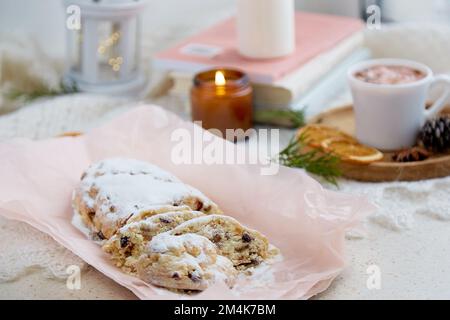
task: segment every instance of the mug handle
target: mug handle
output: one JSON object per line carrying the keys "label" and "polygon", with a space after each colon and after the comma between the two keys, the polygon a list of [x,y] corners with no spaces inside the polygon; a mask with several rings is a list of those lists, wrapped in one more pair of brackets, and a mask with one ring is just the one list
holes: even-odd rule
{"label": "mug handle", "polygon": [[436,75],[432,81],[432,85],[438,83],[442,82],[446,84],[446,87],[442,95],[436,100],[432,106],[425,111],[425,117],[428,119],[434,116],[442,110],[446,105],[447,100],[450,96],[450,76],[444,75]]}

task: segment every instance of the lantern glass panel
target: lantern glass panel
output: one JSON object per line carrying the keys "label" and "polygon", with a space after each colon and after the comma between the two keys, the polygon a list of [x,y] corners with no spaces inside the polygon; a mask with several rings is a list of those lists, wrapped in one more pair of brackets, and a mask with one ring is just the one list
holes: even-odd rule
{"label": "lantern glass panel", "polygon": [[136,69],[135,57],[136,45],[134,37],[135,32],[130,32],[133,27],[131,21],[123,22],[114,22],[104,21],[98,24],[98,40],[96,54],[96,58],[98,66],[98,76],[97,80],[100,82],[104,82],[120,80],[129,80],[130,77]]}
{"label": "lantern glass panel", "polygon": [[67,40],[67,55],[69,71],[73,73],[79,74],[81,71],[81,53],[82,47],[81,49],[82,35],[81,30],[73,29],[75,30],[69,30]]}
{"label": "lantern glass panel", "polygon": [[138,71],[139,52],[139,37],[138,33],[139,21],[138,17],[131,19],[123,19],[115,21],[107,20],[84,20],[79,31],[71,31],[69,37],[69,53],[70,69],[77,79],[88,83],[105,84],[129,81],[131,79],[135,78]]}

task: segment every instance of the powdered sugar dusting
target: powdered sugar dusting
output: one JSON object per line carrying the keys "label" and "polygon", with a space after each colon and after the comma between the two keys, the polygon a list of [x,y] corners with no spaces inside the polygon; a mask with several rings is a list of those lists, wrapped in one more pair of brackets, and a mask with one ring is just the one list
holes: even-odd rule
{"label": "powdered sugar dusting", "polygon": [[216,206],[208,198],[195,188],[182,183],[179,179],[154,165],[133,159],[123,159],[115,158],[101,161],[90,166],[83,175],[81,183],[77,193],[81,195],[82,201],[97,214],[106,216],[109,221],[124,220],[143,211],[165,206],[178,204],[187,198],[196,199],[202,202],[202,207]]}
{"label": "powdered sugar dusting", "polygon": [[216,245],[206,238],[199,235],[190,233],[176,236],[166,232],[158,235],[154,237],[147,246],[147,253],[151,255],[153,254],[168,255],[172,257],[171,264],[171,268],[183,270],[187,265],[191,273],[195,273],[195,276],[208,282],[208,283],[221,282],[231,285],[234,283],[237,273],[233,266],[233,263],[226,257],[218,255]]}
{"label": "powdered sugar dusting", "polygon": [[147,218],[146,219],[133,222],[127,224],[120,229],[120,232],[126,232],[130,230],[136,229],[155,230],[159,229],[161,220],[164,220],[170,223],[175,219],[179,219],[184,220],[191,219],[201,217],[205,214],[197,211],[189,211],[189,207],[185,206],[187,211],[171,211],[163,213],[158,214]]}
{"label": "powdered sugar dusting", "polygon": [[227,258],[223,256],[219,255],[217,255],[215,264],[210,267],[209,269],[212,274],[214,274],[214,281],[222,281],[226,283],[230,280],[229,275],[230,277],[230,270],[234,270],[233,263]]}
{"label": "powdered sugar dusting", "polygon": [[174,236],[167,233],[162,233],[152,238],[148,246],[150,253],[165,253],[173,250],[177,251],[182,250],[187,247],[191,248],[196,247],[204,249],[207,251],[216,252],[215,245],[206,238],[202,236],[195,234],[186,234],[178,236]]}
{"label": "powdered sugar dusting", "polygon": [[243,272],[239,273],[233,292],[236,296],[245,295],[245,293],[258,289],[264,288],[268,288],[272,287],[276,283],[275,270],[273,264],[277,263],[283,260],[283,256],[279,253],[268,260],[263,262],[257,266],[249,268]]}
{"label": "powdered sugar dusting", "polygon": [[137,175],[144,174],[153,176],[155,178],[168,181],[180,182],[180,180],[173,175],[154,165],[146,162],[134,159],[116,158],[109,158],[102,161],[92,164],[86,171],[86,176],[96,176],[108,174],[126,174]]}
{"label": "powdered sugar dusting", "polygon": [[[171,205],[179,202],[188,197],[196,197],[201,199],[205,203],[209,202],[204,195],[197,190],[182,183],[162,180],[157,180],[153,177],[148,175],[138,175],[119,174],[115,175],[106,175],[96,178],[95,183],[99,190],[96,200],[101,204],[99,208],[102,212],[113,211],[119,217],[123,217],[127,216],[131,213],[145,209],[151,204],[151,206],[160,205]],[[114,210],[110,210],[112,205],[114,205]]]}

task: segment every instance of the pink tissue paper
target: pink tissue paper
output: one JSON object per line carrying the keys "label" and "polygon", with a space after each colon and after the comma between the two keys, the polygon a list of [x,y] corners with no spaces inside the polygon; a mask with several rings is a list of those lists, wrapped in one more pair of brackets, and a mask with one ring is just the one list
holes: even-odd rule
{"label": "pink tissue paper", "polygon": [[[175,164],[170,157],[175,143],[171,137],[175,129],[184,129],[193,133],[195,124],[183,120],[159,107],[146,105],[137,107],[102,126],[78,137],[61,137],[39,141],[16,139],[0,144],[0,214],[8,218],[22,221],[47,234],[102,273],[133,292],[138,298],[145,299],[305,299],[325,290],[345,266],[344,248],[345,234],[349,229],[357,226],[363,217],[372,211],[373,207],[365,198],[327,190],[301,170],[281,167],[276,175],[268,176],[260,175],[260,165],[192,164]],[[265,276],[259,280],[241,278],[233,289],[217,284],[196,295],[182,295],[155,287],[125,273],[115,267],[99,245],[90,240],[71,224],[72,215],[71,198],[73,189],[77,186],[82,173],[91,163],[109,157],[128,157],[150,162],[176,175],[183,181],[197,188],[218,204],[225,213],[237,219],[242,223],[265,234],[271,242],[280,249],[283,259],[276,262],[263,272]],[[219,138],[206,133],[212,141]]]}

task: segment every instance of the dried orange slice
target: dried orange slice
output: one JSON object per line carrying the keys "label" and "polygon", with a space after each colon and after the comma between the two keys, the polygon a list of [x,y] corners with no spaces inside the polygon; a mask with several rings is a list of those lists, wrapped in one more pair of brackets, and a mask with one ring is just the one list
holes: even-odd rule
{"label": "dried orange slice", "polygon": [[350,140],[343,138],[332,138],[322,141],[321,145],[324,151],[334,154],[340,158],[344,161],[356,163],[361,164],[368,164],[383,159],[383,154],[378,150],[361,144],[354,140]]}
{"label": "dried orange slice", "polygon": [[314,148],[321,148],[324,140],[332,138],[336,138],[347,139],[351,141],[356,141],[354,138],[343,132],[337,129],[330,127],[322,125],[314,124],[310,124],[299,129],[297,133],[297,137],[304,137],[305,143]]}

